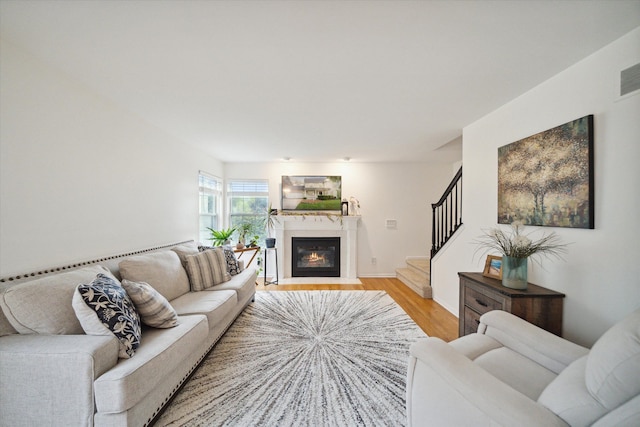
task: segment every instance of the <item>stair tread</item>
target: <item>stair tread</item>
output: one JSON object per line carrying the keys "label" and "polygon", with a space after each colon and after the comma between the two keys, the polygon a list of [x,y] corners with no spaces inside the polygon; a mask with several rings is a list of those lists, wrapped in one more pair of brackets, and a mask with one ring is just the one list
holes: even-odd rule
{"label": "stair tread", "polygon": [[429,274],[430,268],[430,259],[425,259],[419,258],[421,259],[407,259],[406,261],[407,265],[411,267],[421,271],[427,274]]}

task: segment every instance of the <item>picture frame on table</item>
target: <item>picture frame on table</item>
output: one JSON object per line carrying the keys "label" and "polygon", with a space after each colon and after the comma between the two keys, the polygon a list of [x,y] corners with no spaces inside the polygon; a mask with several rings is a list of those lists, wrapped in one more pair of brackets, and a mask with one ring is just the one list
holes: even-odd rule
{"label": "picture frame on table", "polygon": [[482,274],[485,277],[501,280],[502,278],[502,257],[498,256],[488,255],[485,262],[485,266]]}

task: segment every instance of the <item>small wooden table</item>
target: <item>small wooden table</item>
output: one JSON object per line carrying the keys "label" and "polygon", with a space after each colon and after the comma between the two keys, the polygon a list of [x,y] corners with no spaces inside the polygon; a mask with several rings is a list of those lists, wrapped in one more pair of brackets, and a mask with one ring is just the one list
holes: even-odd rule
{"label": "small wooden table", "polygon": [[251,265],[252,262],[261,249],[258,245],[253,247],[246,247],[242,249],[234,249],[234,252],[240,254],[236,257],[239,259],[243,256],[245,252],[249,252],[253,251],[253,253],[251,257],[245,267],[245,268]]}
{"label": "small wooden table", "polygon": [[504,310],[524,319],[531,323],[557,335],[561,335],[563,312],[563,302],[564,294],[529,283],[526,290],[516,290],[502,286],[501,281],[485,277],[480,273],[459,272],[460,284],[459,309],[459,336],[465,335],[476,332],[481,315],[491,310]]}

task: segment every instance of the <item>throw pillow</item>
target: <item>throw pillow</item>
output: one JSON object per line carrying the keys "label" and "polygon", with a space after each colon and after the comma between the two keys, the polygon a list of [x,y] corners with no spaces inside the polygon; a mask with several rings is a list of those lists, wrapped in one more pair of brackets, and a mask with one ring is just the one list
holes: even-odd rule
{"label": "throw pillow", "polygon": [[157,328],[170,328],[178,325],[178,316],[175,310],[168,301],[149,284],[142,282],[134,282],[124,279],[122,282],[122,286],[133,302],[138,312],[143,323],[149,326]]}
{"label": "throw pillow", "polygon": [[72,304],[77,317],[85,333],[89,335],[114,335],[119,341],[119,358],[129,358],[133,356],[140,343],[141,335],[140,319],[133,303],[122,286],[114,279],[104,274],[98,274],[91,283],[78,285],[73,297]]}
{"label": "throw pillow", "polygon": [[192,291],[201,291],[220,283],[230,280],[231,276],[227,271],[225,256],[222,248],[217,248],[210,250],[206,250],[194,255],[187,256],[186,261],[186,268]]}
{"label": "throw pillow", "polygon": [[225,246],[223,250],[225,257],[227,266],[227,270],[231,276],[238,275],[241,271],[239,266],[238,261],[232,248]]}

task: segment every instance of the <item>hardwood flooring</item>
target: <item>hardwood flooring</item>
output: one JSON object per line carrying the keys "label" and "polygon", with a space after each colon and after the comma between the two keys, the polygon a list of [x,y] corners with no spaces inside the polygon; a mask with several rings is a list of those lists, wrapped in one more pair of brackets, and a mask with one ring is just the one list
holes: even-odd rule
{"label": "hardwood flooring", "polygon": [[448,342],[458,337],[458,319],[443,307],[431,299],[423,299],[396,278],[360,278],[362,285],[332,285],[328,284],[298,285],[289,284],[285,285],[265,285],[259,284],[256,291],[287,291],[310,290],[383,290],[393,298],[427,335],[440,338]]}

